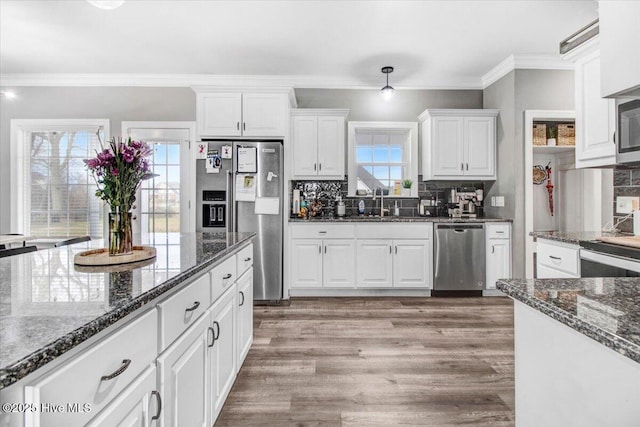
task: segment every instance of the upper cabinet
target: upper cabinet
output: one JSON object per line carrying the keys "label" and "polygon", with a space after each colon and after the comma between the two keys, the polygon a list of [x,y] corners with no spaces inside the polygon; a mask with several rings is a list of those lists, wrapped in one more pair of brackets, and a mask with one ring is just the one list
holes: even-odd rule
{"label": "upper cabinet", "polygon": [[419,116],[421,127],[422,149],[422,170],[423,180],[448,180],[463,179],[496,180],[496,120],[499,110],[487,110],[428,109]]}
{"label": "upper cabinet", "polygon": [[197,90],[197,124],[200,137],[286,137],[288,129],[289,90],[278,91],[234,91],[203,89]]}
{"label": "upper cabinet", "polygon": [[345,127],[348,110],[340,109],[291,109],[291,125],[292,169],[294,178],[329,179],[344,179],[345,171]]}
{"label": "upper cabinet", "polygon": [[599,1],[599,22],[602,66],[601,83],[601,93],[603,97],[640,97],[640,56],[638,52],[640,44],[640,2],[634,1]]}
{"label": "upper cabinet", "polygon": [[616,164],[616,157],[614,137],[615,133],[615,100],[601,98],[601,58],[597,39],[589,41],[589,46],[585,46],[578,55],[575,64],[575,75],[576,149],[575,154],[576,168],[607,166]]}

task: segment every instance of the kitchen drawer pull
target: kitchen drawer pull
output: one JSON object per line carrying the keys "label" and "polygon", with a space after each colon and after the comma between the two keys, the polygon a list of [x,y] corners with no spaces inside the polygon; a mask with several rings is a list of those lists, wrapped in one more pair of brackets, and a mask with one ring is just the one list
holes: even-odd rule
{"label": "kitchen drawer pull", "polygon": [[200,306],[200,302],[199,301],[195,301],[192,307],[185,309],[186,312],[190,312],[195,310]]}
{"label": "kitchen drawer pull", "polygon": [[251,257],[248,257],[244,259],[244,262],[248,262],[251,261]]}
{"label": "kitchen drawer pull", "polygon": [[550,257],[551,259],[560,261],[561,259],[561,257],[557,257],[555,256],[549,255],[549,259]]}
{"label": "kitchen drawer pull", "polygon": [[229,279],[233,276],[231,275],[233,274],[229,273],[222,277],[223,280],[225,280]]}
{"label": "kitchen drawer pull", "polygon": [[496,234],[504,234],[504,231],[495,231]]}
{"label": "kitchen drawer pull", "polygon": [[245,301],[245,297],[243,291],[239,291],[240,295],[242,298],[241,302],[240,302],[239,306],[243,306]]}
{"label": "kitchen drawer pull", "polygon": [[217,334],[214,334],[214,342],[218,340],[219,339],[220,331],[220,326],[218,322],[216,321],[214,321],[213,324],[217,330]]}
{"label": "kitchen drawer pull", "polygon": [[327,231],[319,231],[318,233],[323,235],[327,233]]}
{"label": "kitchen drawer pull", "polygon": [[208,348],[213,347],[213,346],[215,342],[215,332],[213,328],[212,327],[208,327],[208,336],[210,331],[211,335],[211,339],[212,337],[210,344],[208,339],[208,345],[206,346],[210,347]]}
{"label": "kitchen drawer pull", "polygon": [[155,391],[152,391],[151,395],[156,397],[158,408],[156,415],[151,418],[151,421],[158,420],[159,420],[162,410],[162,400],[159,392],[154,390]]}
{"label": "kitchen drawer pull", "polygon": [[122,364],[117,370],[110,374],[101,377],[101,381],[106,381],[111,380],[123,373],[129,366],[132,360],[128,359],[123,359]]}

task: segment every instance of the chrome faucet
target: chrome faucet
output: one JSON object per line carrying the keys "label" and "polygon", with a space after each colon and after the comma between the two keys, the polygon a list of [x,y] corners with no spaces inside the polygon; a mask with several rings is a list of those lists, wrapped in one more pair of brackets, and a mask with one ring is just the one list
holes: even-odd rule
{"label": "chrome faucet", "polygon": [[374,203],[376,200],[376,196],[378,188],[380,190],[380,217],[384,217],[384,213],[385,211],[389,212],[389,210],[384,208],[384,191],[382,187],[381,187],[374,188],[372,201],[373,199]]}

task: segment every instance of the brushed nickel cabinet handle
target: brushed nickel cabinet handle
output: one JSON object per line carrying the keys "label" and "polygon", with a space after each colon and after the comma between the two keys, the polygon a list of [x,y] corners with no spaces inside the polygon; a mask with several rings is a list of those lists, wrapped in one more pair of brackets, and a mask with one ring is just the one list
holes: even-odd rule
{"label": "brushed nickel cabinet handle", "polygon": [[559,260],[557,261],[561,260],[561,257],[558,257],[549,255],[549,258],[556,260]]}
{"label": "brushed nickel cabinet handle", "polygon": [[219,339],[220,331],[220,326],[218,322],[216,321],[214,321],[213,324],[216,330],[217,330],[217,334],[214,334],[214,342],[218,340]]}
{"label": "brushed nickel cabinet handle", "polygon": [[240,302],[239,306],[243,306],[245,301],[245,297],[243,291],[239,291],[240,295],[242,298],[241,302]]}
{"label": "brushed nickel cabinet handle", "polygon": [[495,247],[496,246],[492,245],[492,254],[496,253],[495,252]]}
{"label": "brushed nickel cabinet handle", "polygon": [[314,171],[318,170],[317,169],[317,165],[318,164],[314,163]]}
{"label": "brushed nickel cabinet handle", "polygon": [[128,359],[124,359],[121,366],[111,374],[107,375],[101,377],[101,381],[106,381],[111,380],[115,378],[124,372],[129,366],[132,360]]}
{"label": "brushed nickel cabinet handle", "polygon": [[320,245],[318,246],[319,254],[323,253],[322,252],[322,245]]}
{"label": "brushed nickel cabinet handle", "polygon": [[324,248],[324,252],[326,255],[327,251],[327,247],[325,244]]}
{"label": "brushed nickel cabinet handle", "polygon": [[224,277],[223,275],[223,280],[226,280],[231,278],[233,276],[231,275],[233,274],[230,273],[226,274]]}
{"label": "brushed nickel cabinet handle", "polygon": [[461,163],[461,171],[464,171],[464,163]]}
{"label": "brushed nickel cabinet handle", "polygon": [[210,332],[211,339],[210,344],[208,340],[207,346],[210,347],[208,348],[213,347],[213,346],[215,342],[215,332],[213,328],[212,327],[208,327],[207,333],[209,339],[209,334]]}
{"label": "brushed nickel cabinet handle", "polygon": [[395,254],[399,253],[398,252],[398,247],[396,244],[395,249]]}
{"label": "brushed nickel cabinet handle", "polygon": [[319,163],[319,170],[320,172],[322,168],[322,164],[320,163]]}
{"label": "brushed nickel cabinet handle", "polygon": [[392,254],[392,247],[390,244],[389,249],[389,253]]}
{"label": "brushed nickel cabinet handle", "polygon": [[158,420],[161,414],[162,410],[162,400],[159,392],[154,390],[155,391],[152,391],[151,395],[156,397],[158,406],[158,409],[156,415],[151,418],[151,421]]}
{"label": "brushed nickel cabinet handle", "polygon": [[246,122],[243,122],[243,130],[246,130]]}
{"label": "brushed nickel cabinet handle", "polygon": [[185,309],[186,312],[190,312],[195,310],[200,306],[200,302],[199,301],[195,301],[192,307]]}
{"label": "brushed nickel cabinet handle", "polygon": [[237,124],[236,128],[238,129],[236,130],[240,130],[240,123],[238,120]]}
{"label": "brushed nickel cabinet handle", "polygon": [[251,261],[251,257],[248,257],[243,260],[246,262],[247,262]]}

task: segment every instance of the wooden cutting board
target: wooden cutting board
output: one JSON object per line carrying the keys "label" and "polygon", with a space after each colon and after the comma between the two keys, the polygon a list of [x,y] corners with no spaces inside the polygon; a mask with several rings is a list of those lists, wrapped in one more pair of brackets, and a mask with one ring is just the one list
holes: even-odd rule
{"label": "wooden cutting board", "polygon": [[74,264],[84,266],[103,266],[123,264],[138,262],[150,259],[156,257],[156,251],[155,247],[143,246],[133,246],[133,252],[127,255],[109,256],[109,252],[108,248],[105,248],[90,250],[78,253],[74,257]]}
{"label": "wooden cutting board", "polygon": [[607,243],[617,244],[620,245],[638,248],[640,248],[640,236],[618,236],[616,237],[602,236],[596,239],[598,240]]}

